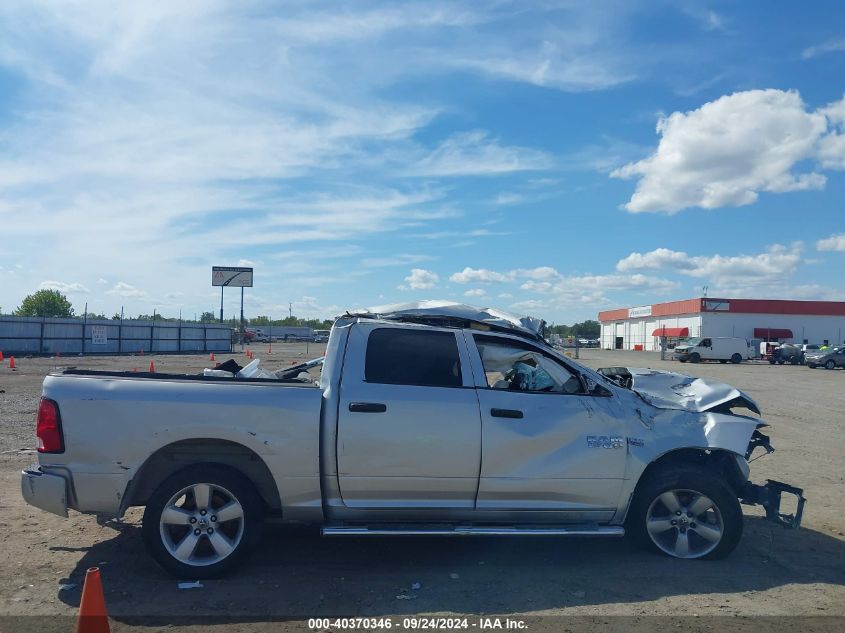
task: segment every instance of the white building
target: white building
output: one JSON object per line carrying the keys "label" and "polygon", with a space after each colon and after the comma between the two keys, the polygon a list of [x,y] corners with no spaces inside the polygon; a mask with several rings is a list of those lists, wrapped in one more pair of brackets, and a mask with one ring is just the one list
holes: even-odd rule
{"label": "white building", "polygon": [[660,336],[666,336],[670,346],[683,338],[694,336],[735,336],[751,340],[811,343],[842,344],[845,336],[845,302],[697,298],[600,312],[598,318],[601,324],[601,345],[602,349],[659,350]]}

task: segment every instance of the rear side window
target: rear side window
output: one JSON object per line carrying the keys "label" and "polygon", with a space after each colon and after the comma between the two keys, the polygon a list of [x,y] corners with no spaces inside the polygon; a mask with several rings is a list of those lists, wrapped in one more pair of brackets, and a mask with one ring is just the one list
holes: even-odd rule
{"label": "rear side window", "polygon": [[441,387],[462,387],[460,360],[455,335],[449,332],[427,331],[415,331],[407,329],[379,328],[370,333],[367,346],[365,364],[365,378],[367,382],[377,383]]}

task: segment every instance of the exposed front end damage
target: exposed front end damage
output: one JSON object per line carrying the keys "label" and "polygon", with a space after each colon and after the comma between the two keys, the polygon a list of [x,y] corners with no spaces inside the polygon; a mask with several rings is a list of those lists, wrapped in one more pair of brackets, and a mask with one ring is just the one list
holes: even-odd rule
{"label": "exposed front end damage", "polygon": [[[633,392],[650,407],[636,410],[642,424],[653,433],[652,459],[684,447],[698,447],[708,452],[726,451],[734,455],[738,471],[734,487],[741,504],[763,506],[767,519],[784,527],[794,529],[800,526],[806,501],[802,489],[771,479],[761,485],[748,481],[749,464],[755,451],[760,447],[768,454],[774,452],[769,437],[760,431],[768,425],[757,418],[737,413],[733,409],[745,409],[759,415],[760,409],[751,397],[732,386],[707,379],[647,368],[610,367],[599,369],[599,373],[618,385]],[[794,495],[796,501],[794,513],[782,512],[783,494]],[[641,450],[629,445],[631,453]]]}

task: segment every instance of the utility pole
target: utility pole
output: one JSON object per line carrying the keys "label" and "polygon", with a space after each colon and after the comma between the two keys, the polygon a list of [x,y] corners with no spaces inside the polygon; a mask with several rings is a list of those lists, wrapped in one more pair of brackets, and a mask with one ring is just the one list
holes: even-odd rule
{"label": "utility pole", "polygon": [[289,318],[293,319],[292,318],[292,302],[289,302]]}

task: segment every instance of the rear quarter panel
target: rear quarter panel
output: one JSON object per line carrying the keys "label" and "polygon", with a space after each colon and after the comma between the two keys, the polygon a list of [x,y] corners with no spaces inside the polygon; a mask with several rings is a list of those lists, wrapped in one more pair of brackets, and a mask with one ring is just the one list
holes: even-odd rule
{"label": "rear quarter panel", "polygon": [[319,466],[319,422],[322,393],[319,388],[250,383],[246,384],[156,379],[112,378],[73,376],[47,376],[42,394],[59,402],[65,445],[64,454],[42,454],[39,461],[45,470],[69,471],[73,478],[72,496],[81,512],[117,512],[127,485],[144,462],[157,450],[177,441],[204,438],[226,440],[248,447],[263,459],[276,482],[284,506],[320,507]]}

